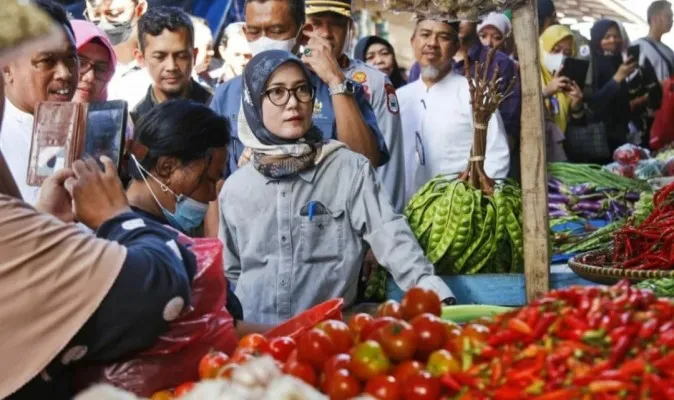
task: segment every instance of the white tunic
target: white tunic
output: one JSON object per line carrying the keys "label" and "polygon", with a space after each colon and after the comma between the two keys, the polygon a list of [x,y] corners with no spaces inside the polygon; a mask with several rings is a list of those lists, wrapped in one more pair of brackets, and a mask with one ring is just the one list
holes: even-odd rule
{"label": "white tunic", "polygon": [[130,111],[144,98],[147,93],[148,88],[152,83],[151,77],[145,68],[141,68],[136,61],[126,64],[117,64],[115,72],[107,87],[108,95],[107,100],[123,100],[127,102]]}
{"label": "white tunic", "polygon": [[32,131],[34,118],[31,114],[21,111],[6,98],[4,105],[4,116],[0,130],[0,151],[2,151],[13,178],[21,193],[23,200],[31,205],[35,205],[38,199],[39,191],[39,187],[30,186],[26,183],[27,177],[32,137]]}
{"label": "white tunic", "polygon": [[[473,142],[473,123],[468,81],[462,75],[451,73],[428,89],[421,79],[398,89],[398,98],[400,103],[406,171],[406,202],[427,181],[440,174],[444,174],[456,176],[467,168],[470,152]],[[506,178],[509,170],[509,149],[505,129],[498,111],[492,117],[489,123],[486,147],[485,171],[490,178],[499,179]]]}

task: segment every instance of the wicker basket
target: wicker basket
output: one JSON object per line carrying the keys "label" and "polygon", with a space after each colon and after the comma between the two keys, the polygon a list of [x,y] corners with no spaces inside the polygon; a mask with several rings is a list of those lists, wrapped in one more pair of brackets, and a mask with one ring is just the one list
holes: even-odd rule
{"label": "wicker basket", "polygon": [[583,278],[590,281],[603,284],[612,284],[626,278],[634,283],[649,279],[670,278],[674,278],[674,271],[656,270],[637,270],[618,268],[612,267],[611,258],[611,251],[607,248],[586,253],[573,257],[568,264],[571,269],[577,274]]}

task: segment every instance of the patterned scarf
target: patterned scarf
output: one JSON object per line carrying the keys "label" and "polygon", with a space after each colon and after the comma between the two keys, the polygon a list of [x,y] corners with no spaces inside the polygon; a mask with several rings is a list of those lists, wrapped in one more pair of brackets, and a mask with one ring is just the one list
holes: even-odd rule
{"label": "patterned scarf", "polygon": [[313,124],[302,138],[294,140],[284,139],[273,134],[264,126],[262,118],[262,109],[263,91],[271,75],[282,65],[289,62],[295,63],[301,67],[309,82],[311,82],[310,73],[299,59],[288,52],[278,50],[264,51],[257,55],[249,62],[244,71],[243,78],[244,86],[242,94],[242,109],[246,118],[238,118],[238,132],[239,138],[244,145],[252,151],[251,161],[256,169],[265,176],[276,179],[293,177],[301,172],[315,167],[331,152],[346,145],[336,141],[323,141],[321,131]]}

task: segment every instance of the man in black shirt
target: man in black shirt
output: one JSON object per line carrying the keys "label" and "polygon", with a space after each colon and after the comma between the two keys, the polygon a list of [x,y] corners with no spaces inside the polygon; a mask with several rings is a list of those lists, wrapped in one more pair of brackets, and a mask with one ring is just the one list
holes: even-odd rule
{"label": "man in black shirt", "polygon": [[155,7],[150,9],[141,18],[138,25],[139,48],[134,51],[137,60],[140,65],[146,68],[153,82],[149,88],[146,96],[133,110],[131,114],[134,124],[156,105],[170,99],[188,99],[203,104],[209,104],[211,99],[211,93],[196,82],[191,77],[197,50],[194,45],[194,28],[188,14],[178,8],[172,7]]}

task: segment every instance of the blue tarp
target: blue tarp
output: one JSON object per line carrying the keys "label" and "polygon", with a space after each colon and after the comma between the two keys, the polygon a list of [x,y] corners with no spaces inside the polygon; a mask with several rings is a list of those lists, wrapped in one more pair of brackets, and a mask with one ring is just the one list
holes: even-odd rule
{"label": "blue tarp", "polygon": [[[558,225],[551,229],[554,232],[568,231],[571,235],[581,235],[587,232],[587,225],[589,224],[591,228],[596,230],[605,226],[609,223],[605,220],[601,219],[595,219],[593,220],[584,220],[576,222],[570,222]],[[557,254],[552,256],[552,264],[556,264],[565,263],[574,256],[577,254],[575,253],[566,253],[564,254]]]}

